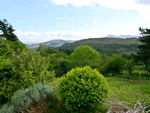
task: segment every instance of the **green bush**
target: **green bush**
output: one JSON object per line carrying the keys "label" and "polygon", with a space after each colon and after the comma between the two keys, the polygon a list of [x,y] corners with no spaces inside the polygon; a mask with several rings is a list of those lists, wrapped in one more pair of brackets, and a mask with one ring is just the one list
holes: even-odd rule
{"label": "green bush", "polygon": [[[107,97],[109,92],[109,88],[107,83],[106,80],[103,75],[98,72],[97,69],[92,70],[92,68],[88,66],[86,66],[82,68],[78,67],[72,70],[65,75],[67,76],[62,76],[58,85],[58,96],[61,102],[61,103],[65,105],[67,109],[73,112],[78,112],[85,111],[87,112],[93,110],[97,110],[95,109],[99,104],[100,103],[96,100],[99,99],[100,101],[104,101]],[[91,105],[96,104],[96,106],[95,108]]]}
{"label": "green bush", "polygon": [[3,113],[16,113],[16,111],[14,105],[9,105],[9,102],[5,104],[1,107],[3,108],[0,108],[0,112]]}
{"label": "green bush", "polygon": [[13,77],[15,77],[21,80],[21,81],[24,85],[24,88],[28,87],[29,85],[33,85],[41,81],[51,82],[55,76],[55,73],[52,71],[48,71],[49,61],[50,63],[50,58],[47,57],[47,58],[41,56],[39,52],[34,51],[26,49],[23,52],[18,55],[14,54],[13,57],[12,65],[13,71],[14,73],[15,71],[15,76]]}
{"label": "green bush", "polygon": [[[52,96],[53,89],[49,86],[44,84],[46,83],[44,81],[43,85],[40,81],[38,84],[31,86],[27,87],[29,88],[23,89],[23,88],[18,90],[18,92],[17,90],[11,98],[11,102],[3,105],[1,109],[0,110],[1,113],[15,113],[13,112],[8,112],[8,107],[9,109],[9,111],[18,111],[27,109],[28,105],[32,104],[30,103],[36,103],[34,104],[38,103],[38,101],[41,95],[45,97],[44,98],[48,99],[46,100],[48,101]],[[9,105],[10,103],[10,107]]]}
{"label": "green bush", "polygon": [[[52,71],[47,71],[49,63],[48,63],[50,59],[42,57],[41,57],[39,52],[37,52],[30,50],[26,49],[18,55],[14,54],[14,55],[12,58],[11,63],[9,59],[3,59],[1,63],[0,61],[0,64],[3,63],[0,67],[2,70],[0,73],[2,79],[0,83],[1,86],[4,86],[2,87],[0,87],[0,100],[2,97],[4,101],[5,100],[8,101],[13,94],[19,89],[22,88],[20,87],[26,88],[30,85],[33,85],[41,81],[45,81],[47,82],[52,81],[55,76],[55,73]],[[11,73],[6,73],[5,69],[4,71],[4,66],[6,70],[7,68],[7,72],[8,72],[9,68],[11,67],[12,70],[9,72]],[[2,103],[0,103],[0,104],[4,104]],[[3,65],[4,64],[6,65]]]}
{"label": "green bush", "polygon": [[6,53],[7,54],[6,52],[4,56],[0,56],[0,77],[1,83],[0,81],[0,86],[3,86],[1,87],[0,88],[0,100],[4,100],[2,101],[0,101],[0,105],[6,103],[17,89],[20,88],[18,84],[22,85],[15,79],[13,79],[13,75],[14,75],[12,72],[11,64],[11,60],[9,58],[5,58]]}

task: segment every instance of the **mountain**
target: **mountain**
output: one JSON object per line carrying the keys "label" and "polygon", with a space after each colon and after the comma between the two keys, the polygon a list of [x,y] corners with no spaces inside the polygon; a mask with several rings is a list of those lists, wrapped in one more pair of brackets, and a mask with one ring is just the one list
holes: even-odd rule
{"label": "mountain", "polygon": [[109,37],[114,38],[132,38],[133,37],[138,38],[140,36],[134,35],[122,35],[118,36],[110,34],[111,35],[108,35],[104,38],[111,38]]}
{"label": "mountain", "polygon": [[29,45],[35,44],[39,44],[39,42],[23,42],[24,44]]}
{"label": "mountain", "polygon": [[[73,43],[75,41],[71,40],[64,40],[59,39],[55,40],[51,40],[43,43],[46,43],[48,47],[59,47],[66,43]],[[34,44],[28,45],[28,48],[31,49],[36,49],[40,46],[38,45],[42,43],[37,43],[39,44]]]}
{"label": "mountain", "polygon": [[137,39],[139,38],[125,38],[127,39],[121,38],[113,38],[106,37],[102,38],[93,38],[85,39],[77,41],[76,41],[73,43],[66,43],[64,44],[60,47],[55,47],[54,49],[58,50],[59,49],[70,49],[74,50],[77,46],[84,45],[88,45],[94,49],[101,53],[103,52],[108,53],[126,53],[124,54],[136,53],[137,49],[137,45],[142,43]]}

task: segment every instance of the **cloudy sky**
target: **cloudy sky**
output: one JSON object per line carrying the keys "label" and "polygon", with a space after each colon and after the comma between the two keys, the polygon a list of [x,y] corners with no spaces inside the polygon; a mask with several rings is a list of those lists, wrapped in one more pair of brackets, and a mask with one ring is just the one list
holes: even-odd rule
{"label": "cloudy sky", "polygon": [[0,14],[0,19],[6,19],[13,27],[16,30],[15,33],[22,42],[43,42],[55,39],[74,40],[78,40],[88,38],[104,37],[111,34],[114,35],[139,35],[138,27],[146,28],[150,28],[150,17],[149,13],[150,9],[150,0],[3,0],[1,1]]}

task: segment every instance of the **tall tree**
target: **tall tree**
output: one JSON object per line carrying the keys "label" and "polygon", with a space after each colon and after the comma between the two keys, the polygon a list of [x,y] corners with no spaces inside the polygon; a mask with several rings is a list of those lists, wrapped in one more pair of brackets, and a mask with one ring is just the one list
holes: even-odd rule
{"label": "tall tree", "polygon": [[84,46],[80,46],[76,47],[76,48],[69,56],[69,58],[72,64],[73,62],[74,66],[78,66],[77,67],[89,65],[90,67],[95,68],[99,67],[101,62],[101,55],[95,50],[89,46],[87,45],[82,45]]}
{"label": "tall tree", "polygon": [[140,26],[139,31],[142,33],[139,33],[143,36],[138,38],[140,39],[137,39],[143,43],[143,44],[137,46],[139,50],[138,52],[137,50],[137,56],[140,62],[141,61],[145,64],[147,71],[149,66],[148,60],[150,59],[150,29],[145,28],[147,29],[142,29]]}
{"label": "tall tree", "polygon": [[1,30],[2,34],[0,34],[0,36],[5,37],[6,37],[7,40],[14,41],[18,41],[18,40],[17,36],[12,32],[16,31],[11,27],[13,26],[9,24],[6,19],[4,19],[2,20],[4,21],[0,20],[0,32]]}

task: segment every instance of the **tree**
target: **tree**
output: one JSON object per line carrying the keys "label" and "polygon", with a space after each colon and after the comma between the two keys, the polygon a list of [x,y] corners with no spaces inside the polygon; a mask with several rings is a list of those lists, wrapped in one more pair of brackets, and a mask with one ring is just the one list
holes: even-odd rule
{"label": "tree", "polygon": [[9,24],[6,19],[4,19],[2,20],[4,21],[0,20],[0,30],[2,33],[0,36],[5,37],[6,37],[7,40],[14,41],[18,41],[18,40],[17,36],[12,32],[16,31],[11,27],[13,26]]}
{"label": "tree", "polygon": [[132,70],[134,65],[133,59],[129,59],[131,60],[126,60],[126,64],[125,62],[124,67],[128,70],[130,74],[132,74]]}
{"label": "tree", "polygon": [[57,51],[52,48],[49,47],[45,44],[47,43],[42,43],[42,45],[41,43],[37,49],[37,51],[39,51],[42,57],[43,56],[48,56],[50,54],[57,53]]}
{"label": "tree", "polygon": [[96,68],[99,67],[101,60],[101,56],[97,51],[93,49],[89,46],[87,45],[83,45],[85,46],[78,46],[74,51],[74,52],[69,55],[69,58],[72,63],[76,66],[84,66],[88,65],[92,67],[92,68]]}
{"label": "tree", "polygon": [[68,55],[69,55],[74,51],[69,49],[63,50],[65,49],[59,49],[59,51],[63,51],[64,52]]}
{"label": "tree", "polygon": [[148,59],[150,59],[150,29],[145,28],[147,29],[142,29],[140,26],[139,31],[142,33],[139,33],[143,36],[138,38],[140,39],[137,39],[143,43],[143,44],[137,46],[139,50],[138,52],[137,50],[137,54],[138,60],[142,61],[145,65],[147,70],[148,70]]}
{"label": "tree", "polygon": [[108,72],[112,72],[114,74],[119,74],[121,69],[125,62],[125,60],[120,54],[116,54],[112,57],[111,57],[108,63],[108,64],[107,68]]}

